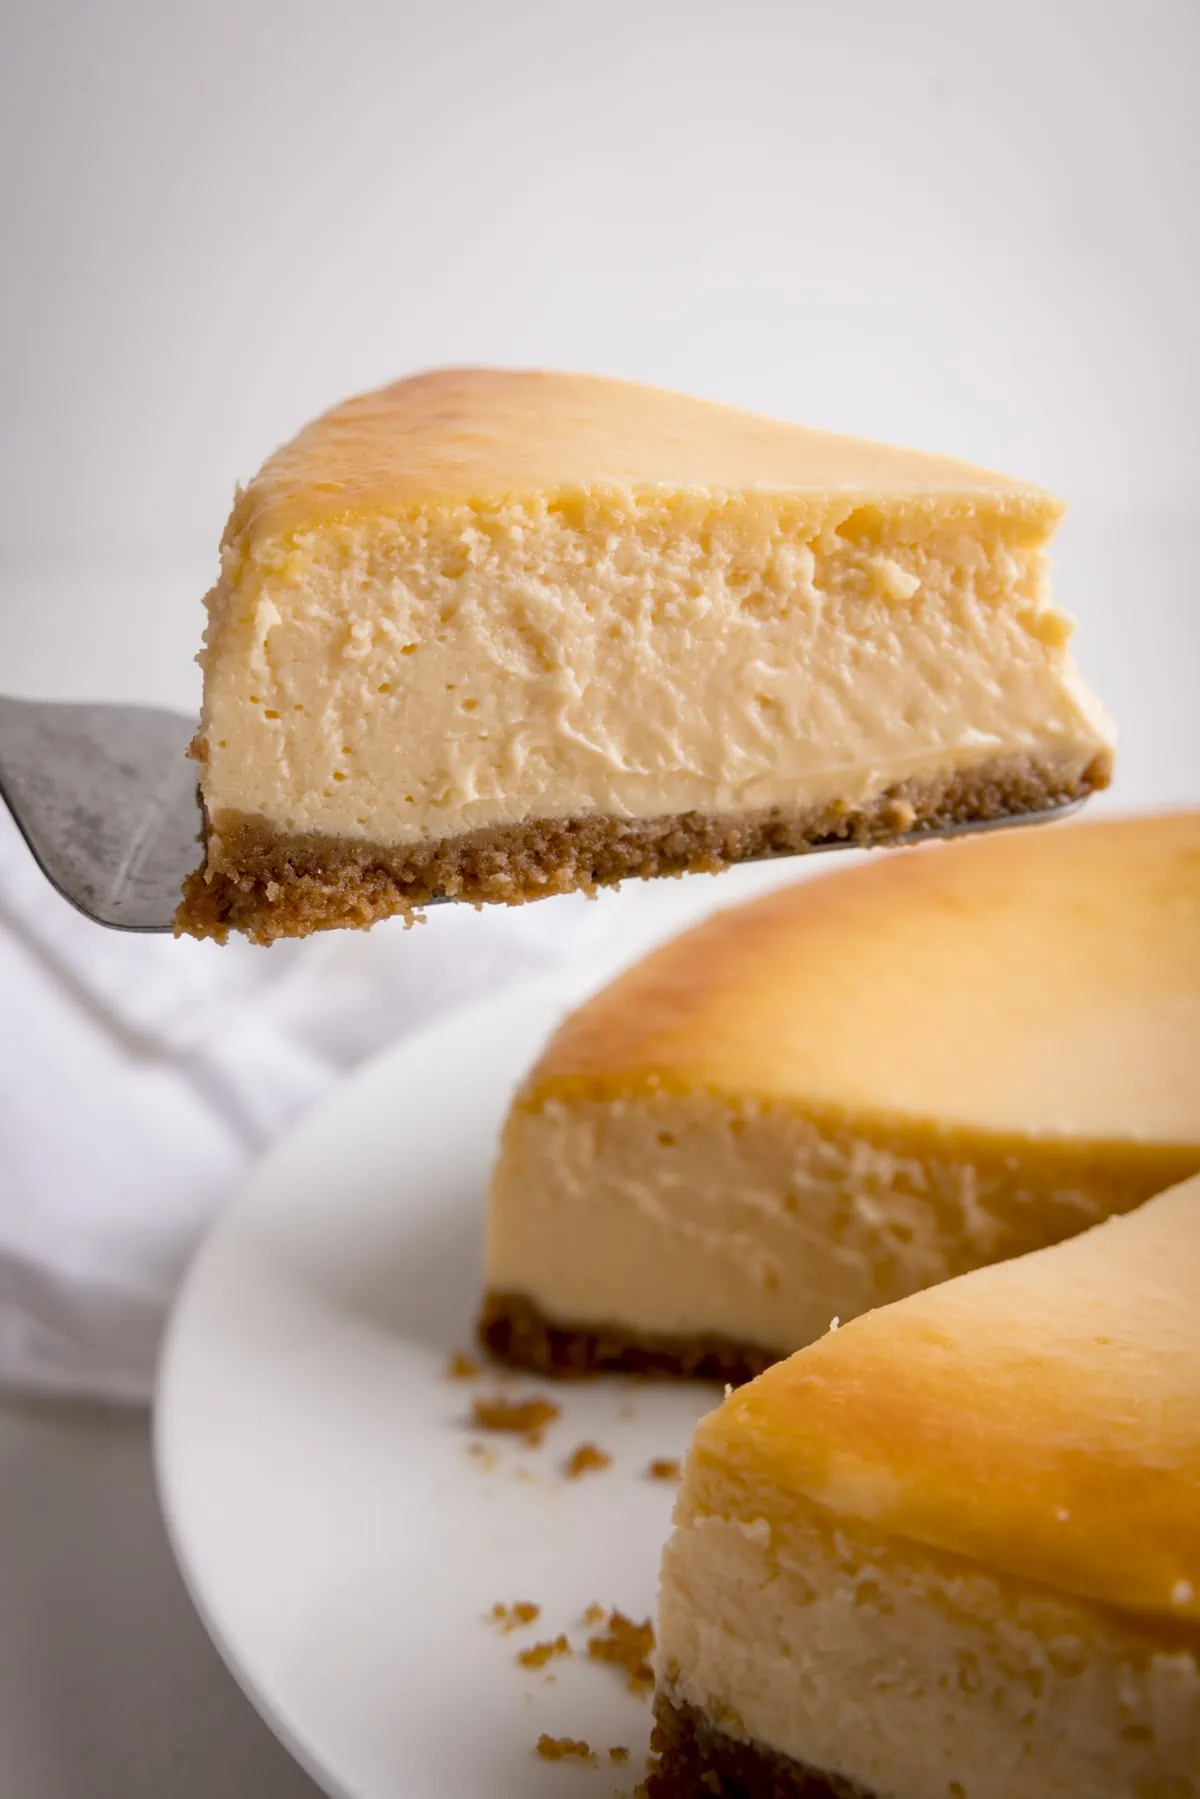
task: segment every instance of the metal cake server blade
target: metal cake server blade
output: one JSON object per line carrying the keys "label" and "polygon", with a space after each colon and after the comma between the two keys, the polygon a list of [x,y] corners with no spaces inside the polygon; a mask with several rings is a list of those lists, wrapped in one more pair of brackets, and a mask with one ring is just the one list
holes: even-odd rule
{"label": "metal cake server blade", "polygon": [[[45,877],[73,906],[100,925],[131,932],[171,932],[184,878],[198,866],[202,822],[195,767],[185,756],[196,720],[172,711],[139,705],[46,702],[0,697],[0,793]],[[894,842],[915,843],[1062,818],[1077,810],[1082,800],[1050,809],[919,830]],[[851,840],[819,845],[803,854],[859,847]]]}
{"label": "metal cake server blade", "polygon": [[202,823],[195,765],[185,757],[196,720],[171,711],[136,705],[43,702],[0,697],[0,791],[34,857],[51,884],[79,910],[100,924],[127,931],[169,932],[184,878],[200,861],[199,837]]}

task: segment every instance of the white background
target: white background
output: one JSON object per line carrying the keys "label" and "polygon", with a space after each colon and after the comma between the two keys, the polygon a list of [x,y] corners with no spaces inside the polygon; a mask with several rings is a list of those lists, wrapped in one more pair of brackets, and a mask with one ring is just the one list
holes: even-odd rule
{"label": "white background", "polygon": [[[1072,503],[1057,562],[1059,596],[1080,618],[1078,658],[1122,728],[1115,806],[1199,800],[1200,270],[1200,7],[1195,0],[533,0],[275,0],[0,0],[0,692],[196,703],[201,602],[234,484],[315,411],[351,392],[430,364],[470,361],[580,369],[649,380],[816,424],[954,453],[1044,482]],[[310,1790],[241,1705],[190,1618],[156,1533],[143,1427],[12,1411],[0,1417],[0,1788],[28,1799],[199,1799],[223,1790],[281,1799]]]}
{"label": "white background", "polygon": [[192,656],[232,485],[316,410],[355,390],[437,362],[478,361],[592,370],[667,384],[812,423],[954,453],[1044,482],[1073,504],[1059,547],[1059,594],[1083,621],[1078,656],[1125,729],[1120,799],[1135,805],[1197,794],[1200,732],[1191,679],[1200,656],[1193,546],[1200,489],[1200,245],[1198,239],[1200,9],[1193,0],[907,0],[642,0],[400,3],[318,0],[9,0],[0,10],[0,689],[196,703]]}

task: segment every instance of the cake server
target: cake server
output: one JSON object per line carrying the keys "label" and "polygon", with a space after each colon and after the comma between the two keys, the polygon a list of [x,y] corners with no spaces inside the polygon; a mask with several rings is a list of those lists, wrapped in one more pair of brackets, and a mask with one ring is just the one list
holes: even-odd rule
{"label": "cake server", "polygon": [[[127,931],[169,933],[184,879],[199,864],[201,821],[195,769],[185,754],[196,720],[175,712],[143,705],[33,701],[0,696],[0,793],[46,879],[75,907],[98,924]],[[1050,809],[918,831],[896,843],[912,843],[1061,818],[1084,803],[1079,800]],[[852,841],[827,843],[805,853],[857,847]]]}

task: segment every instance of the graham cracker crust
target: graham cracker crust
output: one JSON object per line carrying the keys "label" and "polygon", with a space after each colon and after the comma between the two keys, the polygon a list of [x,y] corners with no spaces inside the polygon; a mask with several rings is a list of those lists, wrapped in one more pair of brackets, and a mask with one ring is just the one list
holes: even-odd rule
{"label": "graham cracker crust", "polygon": [[556,1378],[578,1378],[602,1372],[621,1372],[646,1377],[695,1379],[739,1385],[751,1380],[787,1353],[711,1335],[686,1338],[632,1331],[621,1325],[572,1325],[550,1320],[530,1299],[516,1293],[487,1292],[477,1328],[482,1343],[493,1356],[513,1366]]}
{"label": "graham cracker crust", "polygon": [[411,916],[437,897],[513,905],[572,890],[588,891],[629,878],[718,871],[739,862],[814,850],[830,844],[881,845],[962,824],[1053,811],[1108,785],[1112,762],[1105,752],[1084,766],[1010,757],[942,778],[902,781],[860,807],[842,802],[725,816],[687,813],[645,821],[599,816],[535,820],[412,844],[387,846],[321,834],[280,832],[266,819],[234,812],[206,822],[206,862],[185,881],[175,932],[224,941],[232,928],[261,944],[330,928],[365,928],[389,915]]}
{"label": "graham cracker crust", "polygon": [[840,1775],[809,1766],[759,1744],[736,1739],[719,1730],[695,1707],[678,1704],[661,1691],[655,1699],[652,1750],[659,1759],[646,1780],[647,1799],[881,1799],[863,1786]]}

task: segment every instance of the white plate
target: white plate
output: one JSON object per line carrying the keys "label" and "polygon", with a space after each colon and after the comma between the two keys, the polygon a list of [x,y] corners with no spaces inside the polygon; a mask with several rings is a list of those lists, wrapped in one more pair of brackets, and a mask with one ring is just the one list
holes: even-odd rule
{"label": "white plate", "polygon": [[[512,1376],[511,1393],[548,1392],[564,1409],[538,1451],[492,1435],[496,1461],[471,1453],[470,1398],[498,1382],[450,1383],[443,1374],[449,1351],[468,1347],[478,1298],[483,1191],[509,1093],[554,1023],[590,981],[504,995],[413,1037],[361,1073],[268,1158],[197,1257],[173,1319],[160,1372],[156,1433],[160,1488],[177,1556],[199,1611],[235,1676],[275,1731],[330,1793],[360,1799],[519,1799],[629,1791],[641,1775],[649,1728],[648,1704],[628,1694],[616,1670],[578,1656],[535,1674],[515,1664],[518,1648],[563,1630],[582,1648],[581,1612],[593,1600],[641,1618],[653,1611],[658,1557],[668,1528],[673,1488],[646,1477],[649,1459],[680,1454],[713,1389],[600,1381],[556,1386]],[[540,1732],[633,1751],[626,1768],[543,1762],[532,1752]],[[494,1601],[538,1601],[543,1615],[531,1630],[504,1637],[486,1617]],[[562,1460],[582,1440],[593,1440],[615,1458],[609,1470],[565,1481]]]}

